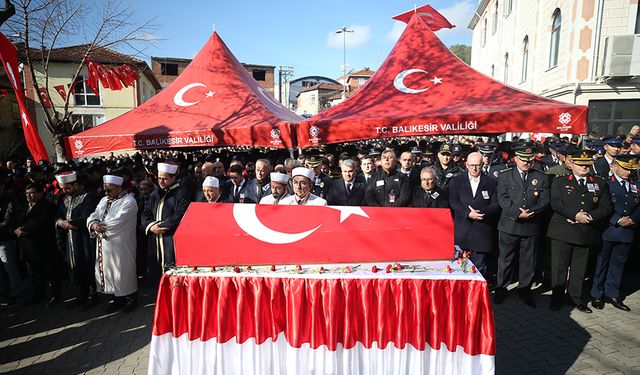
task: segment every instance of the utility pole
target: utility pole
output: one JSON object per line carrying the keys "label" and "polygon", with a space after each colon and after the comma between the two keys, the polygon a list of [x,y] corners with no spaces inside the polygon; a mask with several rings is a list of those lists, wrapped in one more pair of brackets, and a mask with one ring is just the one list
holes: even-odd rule
{"label": "utility pole", "polygon": [[[293,67],[289,66],[279,66],[279,74],[278,78],[279,92],[279,99],[280,103],[284,105],[285,107],[289,108],[288,90],[286,89],[286,85],[288,81],[288,77],[293,76]],[[283,79],[285,86],[285,92],[283,95]]]}
{"label": "utility pole", "polygon": [[354,32],[354,30],[350,29],[349,29],[345,26],[341,27],[343,28],[337,30],[336,33],[339,34],[343,34],[343,68],[342,66],[343,74],[343,92],[342,96],[343,102],[346,98],[346,90],[347,92],[346,83],[347,85],[346,78],[347,73],[346,54],[346,34]]}

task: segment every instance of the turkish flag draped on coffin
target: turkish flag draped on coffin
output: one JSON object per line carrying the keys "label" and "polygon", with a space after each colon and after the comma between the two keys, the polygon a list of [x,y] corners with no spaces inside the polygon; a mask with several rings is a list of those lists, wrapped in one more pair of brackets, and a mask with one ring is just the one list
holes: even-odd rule
{"label": "turkish flag draped on coffin", "polygon": [[424,260],[452,258],[453,252],[453,226],[450,212],[445,209],[397,208],[335,206],[297,206],[191,203],[174,236],[176,251],[176,263],[180,266],[194,266],[327,263]]}
{"label": "turkish flag draped on coffin", "polygon": [[414,13],[400,38],[378,71],[361,88],[345,101],[319,114],[299,123],[297,127],[297,137],[299,146],[303,147],[368,139],[441,134],[478,134],[512,132],[537,132],[581,134],[586,133],[587,107],[570,104],[537,96],[506,85],[482,74],[471,68],[451,53],[418,14]]}
{"label": "turkish flag draped on coffin", "polygon": [[[73,157],[77,157],[119,150],[169,148],[175,147],[248,146],[280,148],[294,147],[291,125],[302,119],[283,106],[268,92],[259,85],[230,51],[218,34],[214,33],[190,64],[170,85],[138,107],[99,126],[69,137],[67,146]],[[100,82],[109,84],[106,69],[94,68],[95,63],[91,62],[93,74],[88,79],[89,88]],[[117,69],[120,75],[131,75],[131,71],[122,66]]]}

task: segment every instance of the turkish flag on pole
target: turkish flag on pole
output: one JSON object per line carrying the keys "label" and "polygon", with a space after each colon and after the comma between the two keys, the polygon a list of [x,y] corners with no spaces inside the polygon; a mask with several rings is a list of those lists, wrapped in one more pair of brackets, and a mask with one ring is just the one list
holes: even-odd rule
{"label": "turkish flag on pole", "polygon": [[52,107],[46,88],[39,88],[39,93],[43,107],[47,109],[51,109]]}
{"label": "turkish flag on pole", "polygon": [[64,85],[57,85],[59,86],[54,86],[54,88],[58,93],[64,102],[66,99],[67,95],[65,90]]}
{"label": "turkish flag on pole", "polygon": [[452,219],[448,209],[395,208],[377,207],[329,206],[289,206],[271,205],[191,203],[174,236],[176,252],[176,264],[192,266],[325,263],[427,260],[452,258],[454,251]]}
{"label": "turkish flag on pole", "polygon": [[37,126],[31,118],[27,107],[25,101],[24,93],[20,81],[20,75],[18,69],[18,64],[17,51],[14,45],[0,32],[0,58],[6,71],[12,86],[15,92],[20,111],[25,139],[28,148],[35,161],[45,160],[49,160],[47,152],[38,133]]}
{"label": "turkish flag on pole", "polygon": [[392,19],[400,21],[408,24],[413,14],[417,13],[418,15],[429,27],[434,32],[443,28],[447,28],[450,29],[455,27],[443,16],[433,8],[429,5],[425,5],[415,9],[401,14],[393,17]]}

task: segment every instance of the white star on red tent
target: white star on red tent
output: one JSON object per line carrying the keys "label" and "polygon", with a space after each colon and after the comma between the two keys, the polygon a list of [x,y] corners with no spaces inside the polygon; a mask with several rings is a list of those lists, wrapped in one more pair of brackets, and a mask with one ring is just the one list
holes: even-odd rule
{"label": "white star on red tent", "polygon": [[205,94],[205,98],[209,98],[214,96],[215,92],[210,90]]}
{"label": "white star on red tent", "polygon": [[435,86],[437,84],[442,84],[442,79],[434,76],[434,79],[431,80]]}

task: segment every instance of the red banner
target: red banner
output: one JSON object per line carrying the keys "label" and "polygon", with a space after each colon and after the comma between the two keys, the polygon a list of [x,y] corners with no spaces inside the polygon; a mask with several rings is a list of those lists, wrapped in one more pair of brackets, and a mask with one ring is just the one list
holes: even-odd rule
{"label": "red banner", "polygon": [[116,91],[118,91],[130,86],[139,79],[139,76],[135,69],[127,65],[122,65],[115,67],[106,66],[92,61],[88,56],[85,60],[88,71],[88,76],[87,85],[97,96],[99,92],[98,82],[104,87]]}
{"label": "red banner", "polygon": [[45,160],[49,160],[47,152],[38,133],[37,124],[32,120],[25,102],[25,98],[20,79],[20,75],[18,69],[18,62],[17,51],[14,45],[0,32],[0,59],[3,64],[10,82],[16,94],[17,101],[19,106],[25,139],[28,148],[35,161]]}
{"label": "red banner", "polygon": [[54,88],[60,96],[64,102],[66,99],[67,95],[65,90],[64,85],[57,85],[59,86],[54,86]]}
{"label": "red banner", "polygon": [[445,209],[394,208],[335,206],[296,206],[192,203],[175,234],[176,260],[178,265],[233,265],[329,263],[426,260],[451,258],[453,254],[453,225],[450,213]]}
{"label": "red banner", "polygon": [[39,95],[41,99],[41,102],[44,108],[47,109],[51,109],[52,107],[46,88],[39,88]]}

